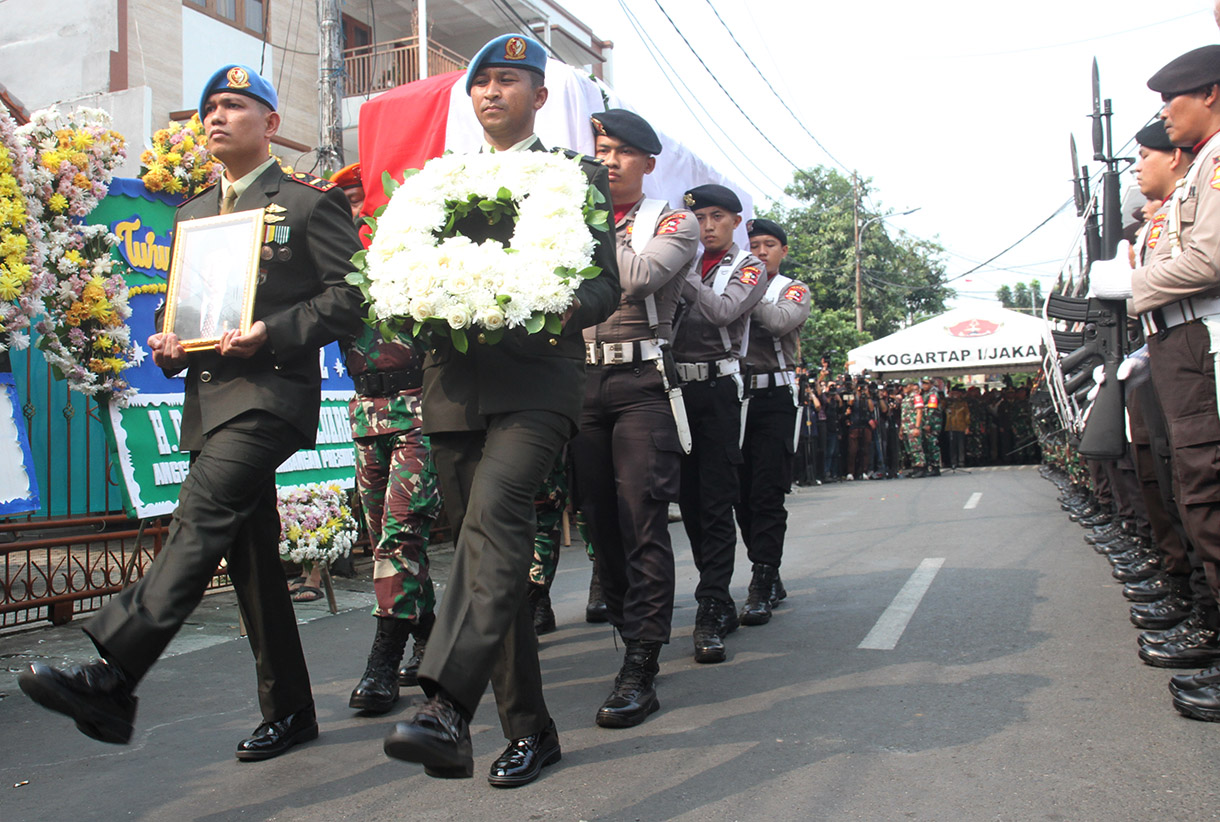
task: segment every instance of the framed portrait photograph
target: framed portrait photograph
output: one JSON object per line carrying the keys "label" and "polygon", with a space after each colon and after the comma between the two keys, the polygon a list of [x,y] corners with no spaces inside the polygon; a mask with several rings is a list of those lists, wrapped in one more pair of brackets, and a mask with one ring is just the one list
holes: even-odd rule
{"label": "framed portrait photograph", "polygon": [[176,227],[167,291],[163,330],[176,334],[187,351],[197,351],[214,347],[226,331],[234,329],[246,334],[252,322],[252,314],[259,273],[259,258],[264,228],[264,210],[256,209],[224,215],[180,222]]}

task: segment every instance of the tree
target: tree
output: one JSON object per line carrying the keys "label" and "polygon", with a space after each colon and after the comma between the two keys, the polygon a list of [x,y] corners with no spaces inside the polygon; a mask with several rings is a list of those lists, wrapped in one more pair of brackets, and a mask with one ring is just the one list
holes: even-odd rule
{"label": "tree", "polygon": [[[849,316],[854,333],[855,289],[855,244],[852,181],[835,170],[820,166],[797,174],[784,192],[802,204],[791,208],[778,204],[759,214],[784,226],[788,233],[790,252],[780,271],[809,285],[816,313],[835,312],[831,317]],[[953,292],[944,283],[943,249],[938,243],[914,238],[900,231],[892,237],[883,219],[875,219],[861,237],[862,302],[866,340],[893,333],[917,315],[940,313]],[[863,180],[859,187],[860,209],[858,218],[861,225],[886,213],[868,208],[870,180]],[[825,329],[836,327],[828,318]]]}
{"label": "tree", "polygon": [[1044,300],[1040,282],[1036,279],[1032,279],[1029,283],[1019,282],[1013,286],[1003,285],[996,292],[996,297],[1004,307],[1013,310],[1021,311],[1037,315],[1042,311]]}
{"label": "tree", "polygon": [[822,357],[826,357],[829,362],[831,376],[841,374],[845,368],[848,351],[871,340],[867,332],[856,331],[854,309],[820,309],[815,306],[812,310],[809,318],[801,329],[799,357],[807,362],[815,373],[820,367]]}

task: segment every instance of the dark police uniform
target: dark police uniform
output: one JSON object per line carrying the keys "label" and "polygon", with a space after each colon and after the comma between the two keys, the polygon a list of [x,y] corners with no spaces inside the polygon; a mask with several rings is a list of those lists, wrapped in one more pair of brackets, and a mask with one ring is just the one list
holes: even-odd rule
{"label": "dark police uniform", "polygon": [[[811,312],[810,290],[800,282],[777,273],[768,277],[763,296],[751,313],[750,338],[746,357],[745,386],[749,400],[742,450],[743,462],[739,469],[740,498],[735,507],[736,517],[755,577],[765,577],[766,595],[774,606],[782,587],[777,573],[782,561],[787,514],[784,503],[792,472],[799,409],[795,368],[798,358],[799,331]],[[766,220],[753,220],[750,229],[751,236],[782,229]],[[744,624],[752,623],[749,604],[741,616]],[[788,245],[786,236],[781,237],[781,244]]]}
{"label": "dark police uniform", "polygon": [[[645,199],[635,204],[615,226],[622,301],[611,318],[584,331],[589,368],[580,432],[572,446],[576,477],[576,501],[590,528],[601,584],[610,619],[626,639],[669,642],[674,597],[674,562],[668,527],[668,504],[678,499],[681,446],[660,368],[662,349],[671,337],[671,324],[684,276],[697,254],[698,226],[690,211],[663,208],[652,226],[635,223]],[[648,232],[647,244],[638,253],[632,245],[636,231]],[[650,322],[647,300],[654,301],[655,321]]]}
{"label": "dark police uniform", "polygon": [[[580,418],[585,379],[585,347],[579,330],[605,320],[619,303],[620,288],[611,232],[598,231],[593,263],[602,269],[600,276],[582,283],[575,294],[580,304],[560,334],[526,334],[523,329],[506,332],[499,342],[489,346],[473,335],[467,354],[456,350],[447,337],[436,339],[425,360],[423,393],[424,431],[430,438],[447,514],[455,531],[456,553],[448,587],[437,608],[437,618],[420,671],[420,682],[430,696],[440,689],[471,715],[491,679],[505,737],[516,740],[543,731],[551,721],[543,697],[532,611],[526,597],[535,531],[534,498]],[[513,226],[507,219],[491,226],[477,213],[459,223],[459,232],[477,242],[490,238],[509,241]],[[594,160],[583,161],[585,173],[609,203],[608,181],[605,168]],[[521,150],[545,151],[536,138]]]}
{"label": "dark police uniform", "polygon": [[[743,340],[748,330],[750,312],[767,290],[763,263],[733,243],[705,274],[693,268],[684,281],[682,295],[686,305],[675,334],[673,348],[683,389],[692,438],[692,452],[682,459],[679,505],[700,579],[695,592],[702,613],[721,626],[720,636],[736,628],[735,607],[730,592],[736,542],[733,508],[739,497],[738,468],[742,462],[740,446],[742,401],[744,394],[740,360]],[[696,210],[704,205],[717,205],[739,213],[741,203],[723,202],[720,186],[702,186],[689,192],[687,205]],[[695,194],[713,189],[713,199]],[[723,660],[723,646],[716,656]],[[697,616],[696,633],[702,627]]]}
{"label": "dark police uniform", "polygon": [[[361,292],[345,282],[352,254],[361,248],[346,198],[336,186],[305,174],[288,175],[273,162],[237,199],[234,211],[268,210],[268,241],[263,245],[253,318],[266,324],[268,342],[250,358],[225,357],[212,350],[190,353],[179,448],[192,453],[191,470],[183,484],[165,545],[145,577],[112,599],[85,628],[107,659],[118,664],[136,680],[142,678],[199,602],[220,560],[226,557],[257,667],[260,705],[264,719],[272,723],[313,703],[292,605],[278,555],[280,524],[276,506],[275,469],[296,450],[314,445],[320,410],[319,349],[327,343],[359,331]],[[220,214],[221,186],[215,186],[187,201],[176,211],[175,224]]]}

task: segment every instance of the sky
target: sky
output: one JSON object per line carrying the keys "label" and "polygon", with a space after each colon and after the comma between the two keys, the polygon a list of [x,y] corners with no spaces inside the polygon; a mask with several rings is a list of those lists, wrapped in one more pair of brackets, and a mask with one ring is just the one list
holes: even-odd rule
{"label": "sky", "polygon": [[[1072,133],[1091,176],[1103,170],[1090,156],[1091,63],[1098,59],[1102,96],[1113,100],[1115,153],[1159,110],[1159,96],[1146,88],[1146,80],[1168,61],[1196,47],[1220,42],[1211,0],[1165,0],[1154,4],[1124,0],[1035,0],[1008,4],[961,0],[878,0],[848,4],[811,0],[559,0],[601,38],[613,41],[612,86],[659,129],[680,139],[755,195],[760,204],[779,199],[796,166],[825,165],[873,179],[870,206],[881,212],[917,212],[885,219],[886,229],[940,242],[949,284],[959,291],[953,307],[994,300],[997,287],[1038,278],[1048,292],[1079,233],[1080,222],[1072,205],[991,265],[961,276],[1023,237],[1071,198],[1069,140]],[[628,16],[628,11],[665,61],[659,66]]]}

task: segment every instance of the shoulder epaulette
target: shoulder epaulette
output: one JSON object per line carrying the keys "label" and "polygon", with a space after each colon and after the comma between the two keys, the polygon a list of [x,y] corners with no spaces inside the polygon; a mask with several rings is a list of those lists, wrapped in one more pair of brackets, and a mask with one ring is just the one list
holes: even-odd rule
{"label": "shoulder epaulette", "polygon": [[179,205],[184,205],[198,198],[204,194],[214,189],[219,183],[212,183],[197,192],[186,199]]}
{"label": "shoulder epaulette", "polygon": [[565,148],[560,150],[567,159],[578,159],[583,164],[587,164],[595,167],[604,165],[603,161],[595,157],[583,154],[574,150]]}
{"label": "shoulder epaulette", "polygon": [[295,181],[311,187],[321,191],[328,191],[336,186],[333,182],[302,172],[295,172],[287,176]]}

